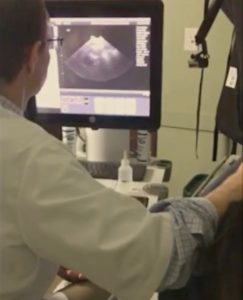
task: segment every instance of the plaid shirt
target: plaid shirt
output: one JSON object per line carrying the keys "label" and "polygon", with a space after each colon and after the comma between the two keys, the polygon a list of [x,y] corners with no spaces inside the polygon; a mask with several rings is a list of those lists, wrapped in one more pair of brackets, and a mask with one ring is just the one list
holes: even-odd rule
{"label": "plaid shirt", "polygon": [[[210,245],[213,241],[216,232],[218,221],[218,215],[216,209],[212,203],[203,198],[185,198],[183,199],[179,198],[177,199],[168,199],[168,206],[163,210],[169,212],[173,221],[174,241],[174,245],[173,252],[167,273],[165,277],[162,281],[159,290],[183,288],[190,277],[194,267],[197,256],[198,247]],[[157,212],[161,211],[159,208],[159,204],[156,205],[152,211]]]}

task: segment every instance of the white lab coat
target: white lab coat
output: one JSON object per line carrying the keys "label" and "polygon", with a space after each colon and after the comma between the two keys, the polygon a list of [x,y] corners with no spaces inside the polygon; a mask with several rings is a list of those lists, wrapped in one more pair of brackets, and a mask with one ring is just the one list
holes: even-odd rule
{"label": "white lab coat", "polygon": [[106,289],[123,300],[148,300],[152,294],[158,287],[166,273],[172,252],[173,242],[171,219],[169,213],[159,214],[151,214],[138,202],[104,187],[91,178],[78,162],[69,152],[62,143],[52,137],[39,127],[31,123],[14,113],[0,107],[0,267],[0,300],[40,300],[48,287],[57,270],[58,266],[62,265],[84,273],[90,280]]}

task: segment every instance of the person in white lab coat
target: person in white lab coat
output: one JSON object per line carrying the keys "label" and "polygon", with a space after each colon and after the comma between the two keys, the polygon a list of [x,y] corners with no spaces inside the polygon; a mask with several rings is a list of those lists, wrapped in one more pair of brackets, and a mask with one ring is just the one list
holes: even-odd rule
{"label": "person in white lab coat", "polygon": [[242,197],[242,166],[218,188],[204,199],[171,200],[170,210],[164,213],[151,214],[138,202],[104,187],[95,181],[80,165],[75,158],[61,143],[38,126],[26,120],[23,116],[23,112],[29,99],[41,89],[46,76],[49,60],[49,44],[53,39],[48,35],[46,11],[43,0],[0,0],[0,176],[0,300],[41,300],[60,265],[85,274],[87,278],[122,300],[147,300],[156,289],[176,288],[184,285],[189,277],[198,247],[210,244],[214,236],[218,220],[225,212],[231,201]]}

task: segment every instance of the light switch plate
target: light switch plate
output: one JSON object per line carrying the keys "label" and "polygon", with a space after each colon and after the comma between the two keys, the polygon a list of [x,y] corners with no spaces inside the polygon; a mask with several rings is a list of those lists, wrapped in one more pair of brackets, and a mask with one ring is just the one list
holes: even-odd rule
{"label": "light switch plate", "polygon": [[197,51],[197,47],[198,48],[195,41],[195,37],[197,33],[198,29],[199,28],[185,28],[184,45],[184,50],[187,51]]}

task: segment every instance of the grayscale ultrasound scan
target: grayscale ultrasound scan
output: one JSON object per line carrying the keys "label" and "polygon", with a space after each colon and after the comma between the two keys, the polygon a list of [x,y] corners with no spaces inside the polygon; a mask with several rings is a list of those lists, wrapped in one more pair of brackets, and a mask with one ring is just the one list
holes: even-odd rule
{"label": "grayscale ultrasound scan", "polygon": [[128,71],[132,65],[132,61],[106,40],[101,36],[95,36],[91,35],[90,39],[81,47],[70,57],[65,62],[67,65],[74,73],[82,78],[98,82],[104,82],[109,81],[115,79],[119,77]]}
{"label": "grayscale ultrasound scan", "polygon": [[58,53],[58,66],[60,86],[63,89],[89,89],[142,90],[148,90],[150,87],[150,66],[148,57],[148,66],[141,68],[136,65],[138,41],[137,38],[137,25],[126,26],[120,25],[90,25],[90,21],[83,20],[84,24],[78,22],[71,24],[62,24],[58,25],[58,35],[64,39],[63,45]]}

